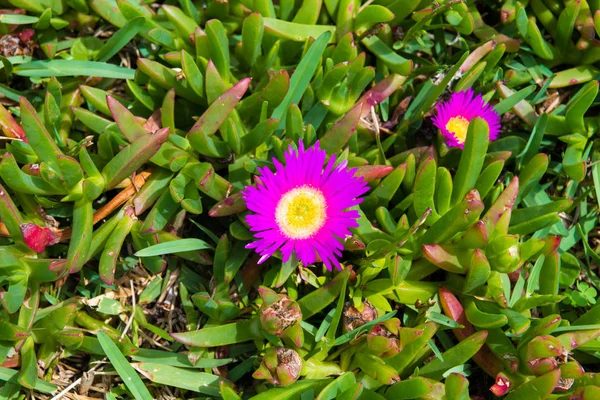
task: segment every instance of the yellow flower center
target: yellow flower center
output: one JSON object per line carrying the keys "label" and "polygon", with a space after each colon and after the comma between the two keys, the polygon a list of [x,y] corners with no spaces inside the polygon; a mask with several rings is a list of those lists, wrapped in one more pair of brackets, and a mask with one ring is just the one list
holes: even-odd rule
{"label": "yellow flower center", "polygon": [[291,190],[284,194],[278,203],[275,212],[276,221],[280,229],[288,238],[295,239],[305,239],[310,237],[316,233],[324,224],[326,217],[326,201],[321,191],[309,186],[303,186]]}
{"label": "yellow flower center", "polygon": [[464,143],[466,139],[469,123],[467,119],[461,116],[457,116],[449,119],[446,125],[446,129],[453,134],[460,143]]}

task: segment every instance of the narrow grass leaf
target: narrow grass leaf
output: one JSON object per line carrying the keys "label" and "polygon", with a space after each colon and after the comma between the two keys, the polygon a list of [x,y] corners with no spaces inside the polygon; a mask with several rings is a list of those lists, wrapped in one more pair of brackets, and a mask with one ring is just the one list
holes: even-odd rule
{"label": "narrow grass leaf", "polygon": [[548,118],[548,114],[542,114],[535,124],[532,132],[524,149],[517,157],[522,163],[522,164],[526,164],[533,156],[537,154],[540,147],[543,138],[546,125]]}
{"label": "narrow grass leaf", "polygon": [[207,228],[201,225],[195,221],[191,219],[190,218],[190,222],[191,222],[203,232],[216,244],[219,242],[219,238],[211,231]]}
{"label": "narrow grass leaf", "polygon": [[502,273],[504,274],[500,274],[500,276],[504,293],[506,299],[510,299],[511,292],[511,284],[510,279],[507,274]]}
{"label": "narrow grass leaf", "polygon": [[527,281],[526,292],[526,296],[530,296],[539,286],[539,278],[543,264],[545,259],[545,255],[541,255],[536,261],[533,267],[532,267],[530,275]]}
{"label": "narrow grass leaf", "polygon": [[450,318],[440,313],[431,311],[427,314],[427,318],[428,320],[453,329],[458,328],[463,328],[463,326],[457,323],[457,322]]}
{"label": "narrow grass leaf", "polygon": [[595,330],[600,329],[600,324],[593,324],[589,325],[579,325],[565,326],[559,327],[553,330],[553,334],[564,332],[578,331],[585,330]]}
{"label": "narrow grass leaf", "polygon": [[195,364],[191,364],[186,354],[177,353],[150,349],[140,348],[136,353],[131,356],[132,360],[140,362],[154,363],[162,365],[167,365],[175,367],[190,368],[213,368],[225,365],[232,362],[232,358],[217,359],[205,358],[198,359]]}
{"label": "narrow grass leaf", "polygon": [[285,128],[285,121],[290,104],[294,103],[298,104],[309,84],[311,79],[319,64],[319,61],[331,37],[331,32],[324,32],[314,42],[296,68],[290,80],[289,90],[283,100],[273,112],[271,117],[280,120],[279,129]]}
{"label": "narrow grass leaf", "polygon": [[132,19],[124,26],[112,35],[109,40],[107,40],[95,57],[95,61],[105,62],[115,55],[135,37],[145,22],[145,18],[141,17],[137,17]]}
{"label": "narrow grass leaf", "polygon": [[517,281],[513,290],[512,297],[511,295],[509,306],[512,308],[522,296],[522,292],[525,285],[525,279],[523,273],[521,273]]}
{"label": "narrow grass leaf", "polygon": [[156,256],[191,251],[206,249],[212,249],[214,248],[201,239],[191,238],[183,239],[153,245],[139,251],[134,254],[137,257],[143,257]]}
{"label": "narrow grass leaf", "polygon": [[[13,89],[6,85],[2,84],[0,84],[0,94],[8,98],[9,99],[18,103],[20,101],[20,97],[25,95],[24,93]],[[13,72],[14,74],[14,70],[13,68]]]}
{"label": "narrow grass leaf", "polygon": [[443,363],[444,359],[443,356],[439,349],[433,340],[429,340],[427,343],[437,358],[441,360]]}
{"label": "narrow grass leaf", "polygon": [[336,309],[331,309],[327,315],[326,315],[318,329],[315,335],[315,342],[319,342],[322,339],[330,325],[334,315],[336,311]]}
{"label": "narrow grass leaf", "polygon": [[242,362],[228,372],[228,379],[235,383],[237,381],[240,379],[252,368],[257,356],[252,356]]}
{"label": "narrow grass leaf", "polygon": [[300,398],[302,394],[310,390],[320,391],[331,381],[330,377],[326,379],[303,379],[285,387],[274,387],[268,390],[258,394],[250,398],[252,400],[287,400]]}
{"label": "narrow grass leaf", "polygon": [[15,66],[13,73],[20,76],[37,77],[41,78],[46,77],[86,76],[92,76],[117,79],[134,79],[135,70],[101,62],[70,60],[40,60]]}
{"label": "narrow grass leaf", "polygon": [[99,331],[97,335],[101,346],[117,372],[129,390],[137,400],[150,400],[153,398],[141,379],[118,348],[104,331]]}
{"label": "narrow grass leaf", "polygon": [[511,95],[494,106],[495,111],[499,114],[503,114],[507,112],[511,109],[521,101],[523,100],[536,90],[536,85],[531,85]]}
{"label": "narrow grass leaf", "polygon": [[277,279],[275,283],[275,288],[280,288],[288,279],[291,275],[298,267],[298,262],[295,254],[293,252],[290,257],[286,262],[282,262],[281,268],[278,274]]}
{"label": "narrow grass leaf", "polygon": [[460,374],[466,377],[470,375],[470,366],[467,364],[462,364],[449,369],[443,374],[443,377],[446,378],[450,375],[454,373]]}
{"label": "narrow grass leaf", "polygon": [[150,380],[156,383],[193,391],[213,396],[219,396],[219,382],[222,378],[217,375],[164,365],[153,363],[140,363],[135,365],[136,369]]}
{"label": "narrow grass leaf", "polygon": [[[17,376],[19,373],[19,371],[0,366],[0,381],[9,382],[13,383],[18,385],[17,380]],[[47,382],[43,380],[38,378],[35,383],[34,390],[45,393],[51,393],[57,390],[56,385]]]}

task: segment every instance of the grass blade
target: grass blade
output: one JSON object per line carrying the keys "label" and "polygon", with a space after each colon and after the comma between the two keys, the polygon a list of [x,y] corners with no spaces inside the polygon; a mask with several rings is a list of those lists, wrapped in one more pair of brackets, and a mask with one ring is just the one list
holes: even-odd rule
{"label": "grass blade", "polygon": [[188,239],[182,239],[150,246],[135,253],[135,257],[142,257],[157,256],[166,254],[170,254],[189,251],[193,251],[205,249],[210,249],[214,248],[201,239],[190,238]]}
{"label": "grass blade", "polygon": [[[17,382],[17,376],[20,371],[0,366],[0,381],[14,383],[15,385],[19,385]],[[55,385],[38,378],[35,383],[34,390],[45,393],[53,393],[58,389]]]}
{"label": "grass blade", "polygon": [[511,95],[494,106],[496,112],[501,115],[507,112],[520,102],[522,101],[532,93],[535,91],[536,87],[535,85],[531,85]]}
{"label": "grass blade", "polygon": [[184,389],[213,396],[219,396],[219,382],[223,379],[216,375],[165,365],[153,363],[140,363],[135,366],[137,370],[149,379],[156,383]]}
{"label": "grass blade", "polygon": [[289,106],[293,103],[298,104],[309,84],[311,79],[319,64],[319,61],[331,37],[331,32],[324,32],[314,42],[300,62],[294,72],[290,80],[289,90],[283,100],[272,113],[272,118],[280,120],[279,128],[282,129],[285,127],[285,122]]}
{"label": "grass blade", "polygon": [[140,378],[116,345],[112,341],[105,332],[99,331],[97,336],[101,346],[117,372],[129,390],[137,400],[152,400],[152,396]]}
{"label": "grass blade", "polygon": [[119,79],[134,79],[135,70],[101,62],[69,60],[39,60],[28,63],[17,65],[13,70],[14,75],[33,77],[54,77],[77,76],[92,76]]}
{"label": "grass blade", "polygon": [[104,45],[96,55],[94,60],[101,62],[106,62],[117,53],[136,36],[146,19],[142,17],[137,17],[132,19],[124,26],[116,32],[111,37]]}
{"label": "grass blade", "polygon": [[131,359],[135,361],[142,362],[186,368],[212,368],[222,366],[230,363],[234,360],[231,358],[216,359],[208,358],[200,358],[195,364],[191,364],[186,354],[176,353],[158,350],[140,348],[135,354],[131,355]]}

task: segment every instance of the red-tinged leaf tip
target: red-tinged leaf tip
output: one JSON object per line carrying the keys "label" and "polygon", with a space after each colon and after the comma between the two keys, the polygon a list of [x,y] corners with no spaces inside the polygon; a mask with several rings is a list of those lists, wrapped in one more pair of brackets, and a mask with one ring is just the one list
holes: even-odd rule
{"label": "red-tinged leaf tip", "polygon": [[107,93],[106,98],[107,105],[113,116],[113,118],[116,110],[113,109],[116,107],[118,107],[119,103],[116,99],[108,94]]}
{"label": "red-tinged leaf tip", "polygon": [[365,179],[369,183],[375,180],[380,179],[386,176],[392,172],[394,168],[390,166],[378,165],[367,165],[363,166],[355,167],[354,177],[361,177]]}
{"label": "red-tinged leaf tip", "polygon": [[517,176],[515,176],[508,185],[482,219],[488,226],[488,234],[505,212],[512,212],[512,209],[517,197],[519,189],[519,180]]}
{"label": "red-tinged leaf tip", "polygon": [[557,250],[561,243],[562,239],[562,237],[558,236],[550,236],[544,239],[546,243],[544,254],[546,256],[547,256]]}
{"label": "red-tinged leaf tip", "polygon": [[497,161],[501,160],[504,161],[508,160],[512,155],[512,152],[510,151],[501,151],[503,152],[498,152],[495,159]]}
{"label": "red-tinged leaf tip", "polygon": [[459,340],[463,340],[475,333],[475,330],[471,324],[467,319],[465,313],[464,308],[460,302],[448,288],[441,286],[439,290],[439,294],[441,305],[445,315],[464,327],[465,328],[457,328],[453,330]]}
{"label": "red-tinged leaf tip", "polygon": [[224,199],[211,208],[208,213],[210,217],[217,217],[233,215],[246,210],[246,204],[243,199],[243,192],[238,192]]}
{"label": "red-tinged leaf tip", "polygon": [[425,258],[431,262],[431,260],[436,261],[435,253],[435,249],[440,246],[433,244],[435,245],[423,245],[422,247],[422,251]]}
{"label": "red-tinged leaf tip", "polygon": [[234,87],[240,89],[240,92],[242,88],[243,90],[242,96],[243,95],[249,86],[252,80],[252,78],[248,77],[239,81]]}
{"label": "red-tinged leaf tip", "polygon": [[334,154],[341,150],[347,143],[356,130],[364,105],[363,103],[358,103],[328,130],[322,138],[321,143],[322,148],[326,150],[329,154]]}
{"label": "red-tinged leaf tip", "polygon": [[[132,128],[128,124],[129,119],[127,114],[130,114],[129,110],[126,107],[113,97],[109,95],[106,95],[106,100],[108,108],[114,120],[126,136],[129,141],[132,141],[136,136],[140,136],[137,133],[130,137],[129,132]],[[146,122],[146,120],[142,118],[135,116],[131,115],[131,117],[140,125]]]}
{"label": "red-tinged leaf tip", "polygon": [[27,138],[25,132],[23,128],[14,118],[11,112],[7,110],[7,109],[0,105],[0,125],[6,136],[20,139],[27,142]]}
{"label": "red-tinged leaf tip", "polygon": [[214,70],[216,70],[216,68],[212,60],[213,59],[209,59],[209,61],[208,61],[206,69],[209,70],[209,69]]}
{"label": "red-tinged leaf tip", "polygon": [[344,242],[344,249],[350,251],[354,251],[363,250],[367,247],[366,246],[363,242],[356,238],[352,236],[351,237],[347,237],[345,241]]}
{"label": "red-tinged leaf tip", "polygon": [[69,261],[67,260],[56,260],[52,262],[51,262],[48,268],[48,270],[56,274],[57,278],[64,276],[68,271],[67,269],[69,265]]}
{"label": "red-tinged leaf tip", "polygon": [[274,291],[269,288],[263,286],[259,286],[258,291],[265,305],[269,305],[275,302],[279,299],[279,295]]}
{"label": "red-tinged leaf tip", "polygon": [[56,236],[52,230],[48,228],[42,227],[32,223],[26,223],[19,225],[25,242],[27,246],[38,253],[43,252],[47,246],[57,243],[58,241]]}
{"label": "red-tinged leaf tip", "polygon": [[481,198],[479,193],[475,188],[467,193],[465,197],[465,201],[470,202],[481,202]]}
{"label": "red-tinged leaf tip", "polygon": [[188,340],[186,340],[186,336],[181,336],[182,334],[185,335],[185,332],[181,332],[179,333],[170,333],[171,337],[175,340],[183,344],[187,345],[191,345],[191,342]]}
{"label": "red-tinged leaf tip", "polygon": [[359,99],[359,103],[365,103],[367,106],[362,108],[362,117],[367,116],[371,111],[371,107],[375,106],[393,94],[400,86],[404,82],[405,78],[396,74],[392,74],[378,83],[368,91]]}
{"label": "red-tinged leaf tip", "polygon": [[[460,72],[464,74],[464,73],[468,71],[479,61],[486,55],[495,48],[496,43],[495,39],[480,46],[471,53],[466,59],[463,63],[460,68]],[[501,17],[505,15],[502,12]]]}
{"label": "red-tinged leaf tip", "polygon": [[442,269],[453,272],[457,272],[462,270],[464,268],[458,263],[457,259],[456,254],[453,249],[449,249],[447,246],[436,244],[430,245],[423,245],[422,250],[424,258],[428,260],[428,261]]}

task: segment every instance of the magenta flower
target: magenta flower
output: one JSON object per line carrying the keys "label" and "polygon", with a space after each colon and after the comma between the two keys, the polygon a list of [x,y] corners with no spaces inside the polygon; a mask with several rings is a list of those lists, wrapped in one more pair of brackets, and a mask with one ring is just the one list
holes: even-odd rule
{"label": "magenta flower", "polygon": [[466,139],[469,123],[473,118],[478,117],[483,119],[487,122],[489,129],[489,136],[490,140],[496,140],[500,132],[500,117],[493,107],[484,101],[480,93],[475,98],[473,90],[469,88],[467,91],[453,93],[448,101],[438,104],[436,108],[436,115],[431,119],[435,126],[439,128],[449,147],[458,147],[463,148]]}
{"label": "magenta flower", "polygon": [[261,178],[257,187],[247,186],[243,192],[243,197],[251,213],[245,218],[256,239],[253,243],[248,244],[246,248],[254,248],[261,256],[259,263],[263,262],[280,249],[285,263],[294,252],[297,258],[305,264],[315,263],[318,255],[328,269],[332,270],[332,265],[341,268],[337,257],[341,256],[342,245],[341,240],[350,234],[349,228],[358,227],[359,212],[355,210],[347,210],[363,201],[357,198],[369,190],[365,180],[353,177],[355,170],[347,170],[347,161],[335,166],[336,157],[332,156],[324,167],[327,152],[320,149],[318,144],[305,150],[301,140],[297,151],[290,146],[289,151],[285,153],[285,167],[274,158],[275,174],[268,167],[258,168]]}

